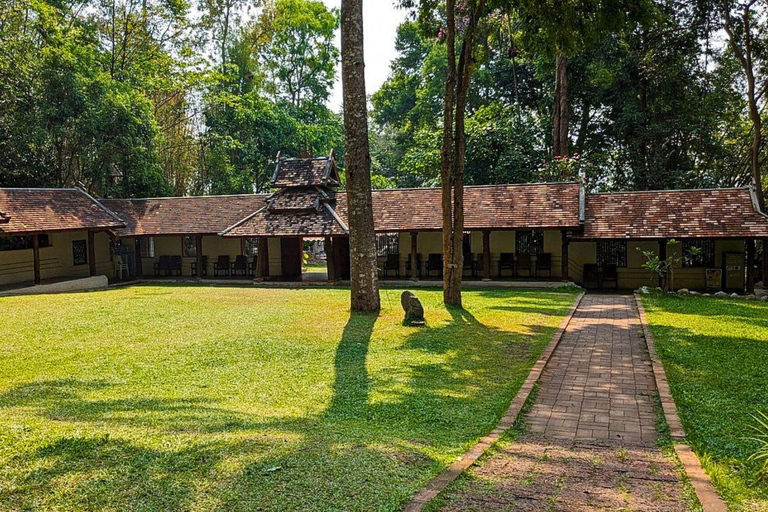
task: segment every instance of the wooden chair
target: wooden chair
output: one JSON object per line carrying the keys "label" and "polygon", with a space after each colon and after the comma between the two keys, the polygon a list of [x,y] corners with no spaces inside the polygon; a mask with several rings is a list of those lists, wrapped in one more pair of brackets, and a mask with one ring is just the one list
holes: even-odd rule
{"label": "wooden chair", "polygon": [[428,257],[425,267],[427,277],[431,276],[431,272],[436,271],[439,277],[443,277],[443,257],[442,253],[431,253]]}
{"label": "wooden chair", "polygon": [[388,254],[382,266],[382,276],[387,277],[390,271],[394,271],[396,277],[400,277],[400,267],[399,254]]}
{"label": "wooden chair", "polygon": [[[416,261],[417,273],[417,277],[421,278],[422,264],[421,255],[417,252]],[[406,273],[409,277],[411,274],[411,255],[409,252],[406,264]]]}
{"label": "wooden chair", "polygon": [[514,253],[505,252],[500,254],[500,258],[498,262],[498,276],[502,278],[502,270],[509,270],[512,276],[514,276],[514,267],[515,269],[514,260]]}
{"label": "wooden chair", "polygon": [[585,288],[588,288],[588,283],[595,283],[595,288],[599,288],[601,286],[601,282],[599,270],[598,265],[594,264],[584,264],[583,269],[583,284]]}
{"label": "wooden chair", "polygon": [[484,265],[484,253],[478,253],[475,258],[474,264],[473,275],[476,278],[481,275],[484,275],[485,266]]}
{"label": "wooden chair", "polygon": [[607,264],[602,267],[602,272],[600,285],[601,289],[606,282],[613,282],[615,286],[613,287],[618,290],[618,269],[617,265]]}
{"label": "wooden chair", "polygon": [[532,258],[530,254],[521,253],[517,255],[516,268],[516,275],[520,276],[520,271],[528,271],[528,276],[533,277],[533,271]]}
{"label": "wooden chair", "polygon": [[540,271],[547,271],[550,278],[552,275],[552,258],[550,253],[542,253],[537,256],[535,266],[535,275],[538,276]]}
{"label": "wooden chair", "polygon": [[239,274],[243,276],[246,276],[248,272],[248,263],[247,256],[243,255],[237,255],[234,262],[231,265],[231,275],[235,276]]}
{"label": "wooden chair", "polygon": [[113,260],[114,268],[114,277],[117,279],[121,279],[128,278],[130,275],[128,264],[124,262],[123,258],[119,255],[115,255]]}
{"label": "wooden chair", "polygon": [[254,276],[255,276],[258,263],[258,257],[257,255],[253,255],[251,262],[248,263],[249,269],[249,275]]}
{"label": "wooden chair", "polygon": [[462,275],[465,271],[469,271],[474,278],[476,272],[475,269],[476,263],[472,253],[465,253],[463,258],[463,262]]}
{"label": "wooden chair", "polygon": [[[207,276],[208,261],[208,257],[204,255],[202,258],[202,275]],[[197,262],[196,260],[191,263],[190,269],[191,267],[191,276],[197,276]]]}
{"label": "wooden chair", "polygon": [[214,276],[218,277],[219,272],[224,272],[225,277],[230,275],[230,259],[229,255],[219,255],[217,260],[214,264]]}
{"label": "wooden chair", "polygon": [[182,256],[170,256],[169,262],[169,266],[168,271],[169,275],[175,275],[182,276]]}
{"label": "wooden chair", "polygon": [[158,261],[153,264],[154,275],[158,277],[162,271],[165,275],[169,275],[171,263],[170,265],[170,256],[164,255],[160,255]]}

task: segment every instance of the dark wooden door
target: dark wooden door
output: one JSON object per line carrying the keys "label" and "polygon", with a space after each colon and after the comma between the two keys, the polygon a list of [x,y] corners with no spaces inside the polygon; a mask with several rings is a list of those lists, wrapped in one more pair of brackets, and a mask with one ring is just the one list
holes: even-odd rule
{"label": "dark wooden door", "polygon": [[302,238],[294,237],[292,238],[281,238],[281,253],[282,277],[289,280],[300,279],[302,272],[302,262],[303,258],[302,249]]}
{"label": "dark wooden door", "polygon": [[350,256],[349,237],[334,237],[333,242],[333,251],[336,265],[335,268],[337,279],[344,280],[350,280]]}

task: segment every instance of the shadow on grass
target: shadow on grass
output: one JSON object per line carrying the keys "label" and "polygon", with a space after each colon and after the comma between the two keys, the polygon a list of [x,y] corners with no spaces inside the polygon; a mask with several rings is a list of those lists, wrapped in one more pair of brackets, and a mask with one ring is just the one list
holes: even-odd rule
{"label": "shadow on grass", "polygon": [[[0,498],[13,504],[29,502],[30,497],[58,495],[57,505],[155,509],[190,508],[202,497],[223,509],[395,509],[452,458],[494,427],[539,353],[531,347],[542,326],[525,326],[527,333],[513,333],[486,326],[466,310],[448,308],[452,320],[443,326],[414,328],[399,348],[406,359],[411,350],[443,355],[441,362],[402,362],[372,377],[368,370],[368,353],[378,316],[352,313],[344,329],[335,352],[333,394],[328,408],[321,414],[268,420],[217,407],[214,401],[197,397],[180,399],[142,398],[91,401],[82,396],[113,386],[105,381],[58,380],[23,385],[0,395],[0,408],[25,407],[50,420],[91,423],[92,434],[68,434],[23,455],[30,460],[15,471],[22,476],[18,486],[0,491]],[[114,423],[168,436],[173,447],[160,449],[144,443],[98,434]],[[239,459],[233,473],[223,476],[218,467]],[[218,434],[229,432],[236,435],[225,438]],[[70,479],[65,490],[58,487]]]}

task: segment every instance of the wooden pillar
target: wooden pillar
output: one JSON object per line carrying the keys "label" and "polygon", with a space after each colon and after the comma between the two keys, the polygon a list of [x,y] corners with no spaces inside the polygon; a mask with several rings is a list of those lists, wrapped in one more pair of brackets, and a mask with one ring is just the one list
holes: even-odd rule
{"label": "wooden pillar", "polygon": [[40,254],[39,253],[39,239],[38,235],[33,235],[32,240],[34,276],[34,284],[37,285],[41,284]]}
{"label": "wooden pillar", "polygon": [[203,266],[203,240],[202,235],[195,235],[196,257],[196,275],[197,279],[202,279],[204,271]]}
{"label": "wooden pillar", "polygon": [[142,242],[141,238],[137,237],[134,244],[135,246],[135,264],[136,268],[135,270],[136,278],[143,278],[143,270],[142,253],[141,242]]}
{"label": "wooden pillar", "polygon": [[337,281],[336,272],[336,263],[334,255],[333,246],[333,242],[332,237],[325,237],[324,245],[326,257],[328,280],[332,282]]}
{"label": "wooden pillar", "polygon": [[419,276],[418,259],[417,257],[418,253],[418,233],[419,232],[415,231],[410,232],[411,247],[411,251],[410,255],[411,259],[411,265],[410,272],[412,280],[418,280]]}
{"label": "wooden pillar", "polygon": [[563,281],[569,281],[569,240],[567,230],[561,230],[561,275]]}
{"label": "wooden pillar", "polygon": [[489,281],[491,277],[491,268],[490,270],[491,262],[490,239],[490,233],[492,232],[485,230],[487,231],[483,231],[483,280]]}
{"label": "wooden pillar", "polygon": [[755,254],[755,239],[746,239],[746,264],[747,268],[746,275],[746,292],[749,294],[753,294],[755,290],[755,274],[754,270]]}
{"label": "wooden pillar", "polygon": [[269,277],[269,261],[268,238],[264,237],[258,237],[258,243],[257,262],[255,274],[255,279],[262,280]]}
{"label": "wooden pillar", "polygon": [[[663,261],[667,259],[667,241],[668,240],[664,239],[659,241],[659,259]],[[660,275],[658,281],[658,287],[662,287],[663,283],[663,279]]]}
{"label": "wooden pillar", "polygon": [[93,230],[89,230],[88,233],[87,243],[88,247],[88,253],[89,275],[92,277],[96,275],[96,263],[95,240],[95,233]]}

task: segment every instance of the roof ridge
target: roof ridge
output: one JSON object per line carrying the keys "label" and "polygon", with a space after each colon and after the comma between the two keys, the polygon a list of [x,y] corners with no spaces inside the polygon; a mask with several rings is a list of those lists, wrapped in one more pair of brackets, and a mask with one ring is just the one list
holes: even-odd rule
{"label": "roof ridge", "polygon": [[[580,181],[562,181],[560,182],[546,182],[524,183],[487,184],[479,185],[465,185],[464,189],[471,188],[475,189],[480,188],[493,188],[525,186],[559,185],[579,185]],[[433,187],[411,187],[395,188],[373,189],[372,192],[399,191],[424,190],[442,190],[438,185]],[[338,192],[346,192],[346,190],[342,190]]]}
{"label": "roof ridge", "polygon": [[120,201],[131,202],[136,201],[159,200],[195,199],[206,198],[220,198],[243,197],[267,197],[271,195],[271,193],[256,193],[252,194],[233,194],[211,195],[181,196],[155,197],[137,198],[106,198],[100,200],[107,201]]}
{"label": "roof ridge", "polygon": [[748,190],[749,186],[741,186],[739,187],[720,187],[698,188],[672,189],[642,190],[631,191],[633,190],[617,191],[593,192],[587,193],[587,196],[598,195],[625,194],[638,194],[661,193],[684,192],[718,191]]}

